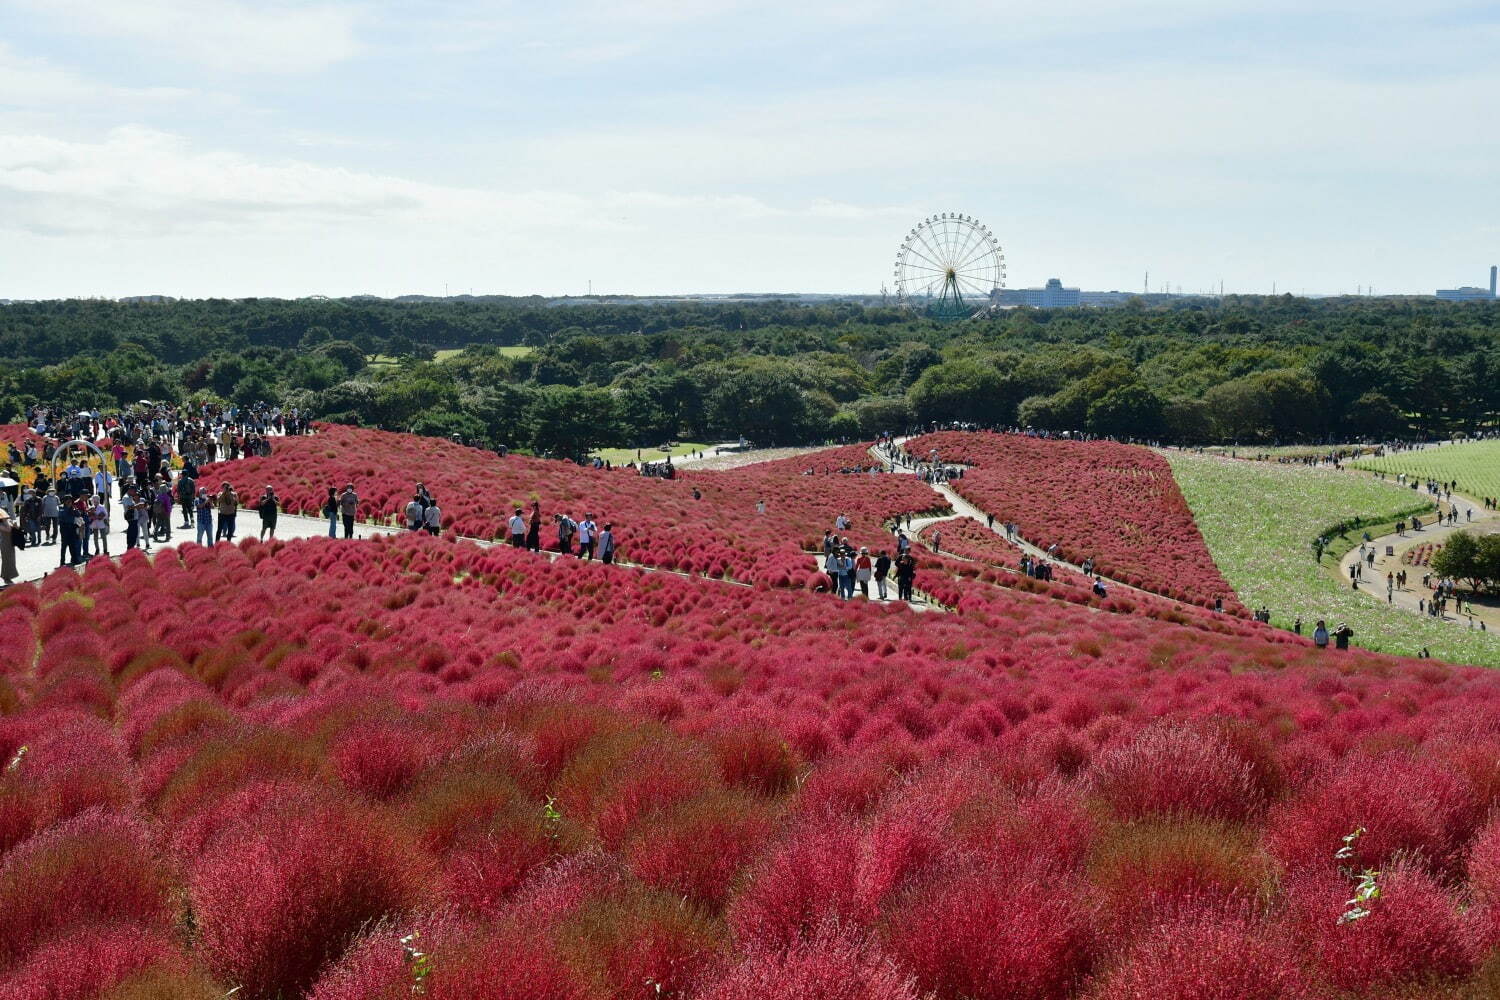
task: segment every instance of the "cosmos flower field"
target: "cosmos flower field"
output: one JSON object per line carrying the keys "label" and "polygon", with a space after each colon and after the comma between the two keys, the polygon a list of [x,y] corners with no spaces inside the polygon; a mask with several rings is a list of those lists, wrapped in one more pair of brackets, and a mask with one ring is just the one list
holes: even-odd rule
{"label": "cosmos flower field", "polygon": [[[714,537],[743,521],[748,535],[723,537],[724,572],[687,575],[555,559],[447,535],[186,546],[147,558],[138,552],[0,594],[0,998],[359,998],[912,1000],[1467,997],[1494,996],[1500,935],[1500,677],[1481,669],[1365,653],[1320,651],[1287,633],[1162,597],[1094,599],[1072,582],[1028,588],[987,538],[965,530],[965,556],[923,557],[919,578],[949,609],[925,612],[816,593],[802,548],[845,505],[856,521],[934,506],[928,488],[894,476],[809,476],[779,463],[665,483],[538,463],[569,505],[598,497],[631,532]],[[292,495],[301,476],[314,496],[358,469],[319,474],[289,446],[242,475]],[[401,455],[368,452],[363,460],[394,472],[428,442],[400,438]],[[758,574],[770,538],[787,560],[786,581]],[[448,475],[485,482],[501,473],[457,456]],[[485,487],[505,504],[526,488],[520,477]],[[1380,890],[1351,917],[1361,876]],[[753,528],[761,493],[770,527]]]}

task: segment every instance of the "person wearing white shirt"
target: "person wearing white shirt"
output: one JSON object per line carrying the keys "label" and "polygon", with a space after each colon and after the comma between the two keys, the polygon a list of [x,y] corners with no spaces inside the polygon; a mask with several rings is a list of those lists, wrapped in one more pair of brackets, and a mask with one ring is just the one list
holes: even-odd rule
{"label": "person wearing white shirt", "polygon": [[441,528],[441,510],[434,498],[429,498],[430,502],[423,515],[426,529],[428,533],[434,536],[439,535]]}
{"label": "person wearing white shirt", "polygon": [[408,502],[405,508],[405,515],[408,529],[414,531],[419,530],[424,524],[423,505],[418,497],[414,496],[412,500]]}
{"label": "person wearing white shirt", "polygon": [[514,515],[510,518],[508,523],[511,545],[517,548],[523,548],[525,544],[526,528],[526,522],[522,515],[522,509],[518,507],[514,511]]}
{"label": "person wearing white shirt", "polygon": [[89,529],[93,539],[93,546],[95,554],[101,553],[106,557],[110,556],[108,544],[109,514],[106,497],[96,495],[90,518]]}
{"label": "person wearing white shirt", "polygon": [[595,547],[595,536],[597,532],[597,526],[590,512],[578,525],[579,551],[579,557],[592,561]]}

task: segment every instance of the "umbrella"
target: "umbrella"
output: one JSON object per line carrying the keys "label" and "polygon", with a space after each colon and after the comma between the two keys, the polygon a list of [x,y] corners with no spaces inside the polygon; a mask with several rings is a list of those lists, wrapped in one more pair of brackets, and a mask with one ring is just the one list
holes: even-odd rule
{"label": "umbrella", "polygon": [[92,418],[92,413],[89,411],[80,411],[76,416],[83,418]]}
{"label": "umbrella", "polygon": [[138,401],[140,405],[154,405],[152,401],[143,399]]}
{"label": "umbrella", "polygon": [[7,477],[0,476],[0,488],[8,488],[20,485],[17,480]]}

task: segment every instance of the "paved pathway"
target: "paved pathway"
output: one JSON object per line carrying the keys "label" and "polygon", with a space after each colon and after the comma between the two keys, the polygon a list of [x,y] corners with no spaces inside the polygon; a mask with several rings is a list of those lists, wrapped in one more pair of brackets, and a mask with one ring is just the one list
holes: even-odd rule
{"label": "paved pathway", "polygon": [[[1043,549],[1019,537],[1013,538],[1007,535],[1001,527],[991,526],[988,514],[967,501],[947,484],[928,483],[933,490],[944,497],[955,513],[921,518],[913,518],[908,529],[916,544],[915,535],[928,525],[958,518],[967,518],[976,522],[1018,550],[1082,575],[1100,576],[1109,591],[1119,589],[1136,592],[1146,596],[1169,601],[1174,599],[1103,576],[1099,573],[1085,574],[1081,567],[1049,554]],[[869,452],[887,468],[894,468],[889,456],[877,447],[872,447]],[[900,448],[909,438],[895,438],[895,444]]]}
{"label": "paved pathway", "polygon": [[[17,552],[18,583],[39,580],[60,567],[61,545],[55,542]],[[275,538],[282,540],[328,537],[328,519],[282,513],[278,516]],[[111,530],[108,540],[110,557],[119,557],[126,551],[123,510],[116,499],[111,501]],[[153,541],[147,553],[152,554],[195,541],[195,529],[180,527],[180,512],[174,511],[172,538],[167,541]],[[751,589],[754,585],[743,581],[701,576],[689,572],[635,564],[620,560],[617,565],[649,572],[664,572],[687,578],[711,580],[725,585]],[[255,511],[242,509],[237,516],[235,542],[247,537],[260,537],[260,517]],[[399,533],[406,529],[370,522],[358,522],[355,526],[354,538],[359,539]],[[907,605],[917,612],[946,610],[925,595],[914,593],[914,600]],[[462,539],[486,548],[500,543],[491,540],[466,537]],[[821,572],[821,557],[814,553],[807,553],[815,568]],[[541,554],[552,560],[562,557],[560,552],[543,550]],[[890,585],[893,594],[895,586],[893,579]]]}
{"label": "paved pathway", "polygon": [[[1422,576],[1429,571],[1424,567],[1402,564],[1402,554],[1419,545],[1441,543],[1457,531],[1469,530],[1481,533],[1500,533],[1500,513],[1486,510],[1470,498],[1454,494],[1454,500],[1460,513],[1460,521],[1452,526],[1437,526],[1430,523],[1420,530],[1389,534],[1375,539],[1370,544],[1377,554],[1372,568],[1366,561],[1358,589],[1373,601],[1390,605],[1425,617],[1424,604],[1432,590],[1422,588]],[[1337,564],[1326,564],[1344,586],[1351,587],[1349,571],[1362,559],[1360,547],[1356,546],[1344,555]],[[1500,609],[1490,605],[1475,605],[1475,622],[1484,621],[1490,629],[1500,628]],[[1464,628],[1469,627],[1469,618],[1457,612],[1457,601],[1451,601],[1443,620]],[[1405,588],[1397,587],[1388,595],[1386,585],[1386,573],[1398,573],[1406,569],[1408,578]],[[1473,521],[1464,520],[1463,515],[1471,509],[1473,513]],[[1386,556],[1387,546],[1392,550],[1392,555]],[[1424,521],[1435,515],[1423,515]]]}

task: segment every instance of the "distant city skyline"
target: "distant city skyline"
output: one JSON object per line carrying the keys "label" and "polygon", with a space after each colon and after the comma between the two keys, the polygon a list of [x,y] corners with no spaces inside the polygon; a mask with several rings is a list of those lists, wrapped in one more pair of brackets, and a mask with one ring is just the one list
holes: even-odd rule
{"label": "distant city skyline", "polygon": [[1086,290],[1138,291],[1149,269],[1153,291],[1325,294],[1419,294],[1485,284],[1500,257],[1500,130],[1484,124],[1500,87],[1500,6],[1451,0],[1430,3],[1146,0],[1122,5],[1095,0],[958,0],[917,18],[890,0],[789,3],[778,0],[570,0],[552,5],[445,0],[412,5],[368,0],[0,0],[0,299],[149,295],[197,297],[495,294],[665,294],[755,292],[877,294],[906,232],[925,215],[952,210],[979,217],[1002,241],[1012,288],[1042,287],[1053,276]]}

